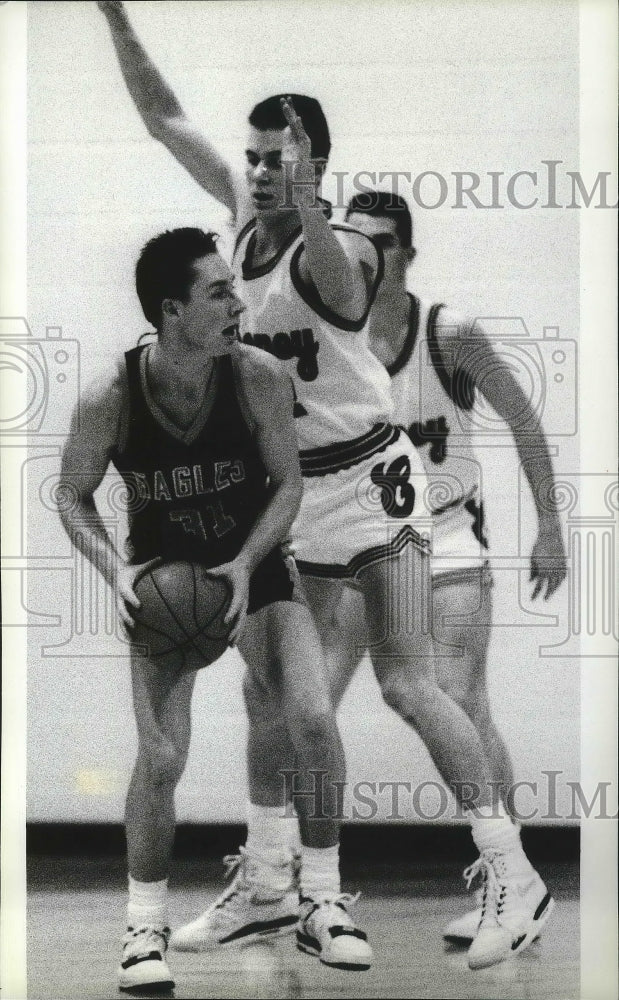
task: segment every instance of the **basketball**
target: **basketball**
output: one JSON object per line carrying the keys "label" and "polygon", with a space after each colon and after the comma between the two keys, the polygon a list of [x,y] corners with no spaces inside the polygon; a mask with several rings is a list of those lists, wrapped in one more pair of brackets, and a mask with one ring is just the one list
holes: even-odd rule
{"label": "basketball", "polygon": [[132,609],[134,620],[140,626],[138,643],[148,645],[148,655],[155,659],[177,651],[187,654],[198,654],[205,667],[218,659],[227,648],[230,629],[223,621],[230,603],[231,591],[226,580],[209,576],[206,568],[200,564],[183,561],[173,561],[147,570],[134,581],[134,591],[141,604],[140,609]]}

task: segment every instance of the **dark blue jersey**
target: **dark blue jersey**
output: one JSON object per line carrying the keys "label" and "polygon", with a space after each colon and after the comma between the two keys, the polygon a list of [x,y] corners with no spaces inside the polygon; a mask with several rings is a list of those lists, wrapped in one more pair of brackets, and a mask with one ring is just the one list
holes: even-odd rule
{"label": "dark blue jersey", "polygon": [[140,346],[126,353],[129,406],[128,427],[125,439],[114,449],[111,460],[125,482],[128,491],[129,545],[131,561],[137,564],[159,555],[167,561],[182,559],[199,562],[210,568],[236,558],[268,498],[268,477],[254,438],[241,409],[230,355],[215,359],[212,384],[193,423],[184,431],[177,427],[152,398],[148,387],[146,357],[147,346]]}

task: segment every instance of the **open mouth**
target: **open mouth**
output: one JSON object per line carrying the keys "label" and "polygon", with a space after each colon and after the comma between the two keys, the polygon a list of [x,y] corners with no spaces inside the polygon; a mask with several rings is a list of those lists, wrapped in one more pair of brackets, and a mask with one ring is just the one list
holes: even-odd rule
{"label": "open mouth", "polygon": [[274,196],[273,192],[269,192],[261,190],[256,190],[252,192],[252,197],[255,202],[260,203],[266,203],[272,200]]}
{"label": "open mouth", "polygon": [[234,324],[225,328],[222,332],[222,337],[227,340],[231,342],[235,341],[239,339],[239,324]]}

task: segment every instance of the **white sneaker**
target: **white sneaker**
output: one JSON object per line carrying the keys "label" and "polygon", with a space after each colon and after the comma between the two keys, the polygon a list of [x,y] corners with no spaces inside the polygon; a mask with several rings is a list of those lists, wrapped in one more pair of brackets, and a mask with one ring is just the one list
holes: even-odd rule
{"label": "white sneaker", "polygon": [[373,954],[365,933],[356,928],[346,908],[355,903],[359,897],[359,893],[354,896],[347,893],[318,900],[300,897],[299,923],[296,931],[297,947],[304,952],[318,957],[323,964],[344,970],[361,971],[369,969],[372,962]]}
{"label": "white sneaker", "polygon": [[442,935],[445,942],[456,945],[467,946],[471,944],[477,933],[481,919],[482,913],[483,889],[477,889],[474,894],[475,900],[475,908],[452,920],[444,927]]}
{"label": "white sneaker", "polygon": [[479,872],[483,878],[483,893],[482,912],[479,928],[468,952],[468,964],[471,969],[479,969],[499,963],[511,955],[517,954],[530,945],[549,918],[554,907],[554,901],[539,875],[534,871],[525,876],[509,876],[505,853],[494,849],[482,851],[481,857],[464,873],[468,885]]}
{"label": "white sneaker", "polygon": [[290,874],[290,889],[283,891],[270,889],[258,882],[256,866],[241,846],[239,855],[228,856],[223,860],[227,867],[227,876],[236,870],[237,874],[230,886],[198,918],[174,931],[170,940],[170,946],[173,950],[198,952],[216,949],[230,945],[244,944],[266,937],[270,938],[292,933],[298,918],[298,896],[292,889],[292,870]]}
{"label": "white sneaker", "polygon": [[170,932],[168,927],[161,930],[148,926],[141,926],[136,929],[129,927],[122,940],[123,948],[121,963],[118,970],[119,989],[123,991],[148,989],[154,991],[171,990],[175,985],[164,957]]}

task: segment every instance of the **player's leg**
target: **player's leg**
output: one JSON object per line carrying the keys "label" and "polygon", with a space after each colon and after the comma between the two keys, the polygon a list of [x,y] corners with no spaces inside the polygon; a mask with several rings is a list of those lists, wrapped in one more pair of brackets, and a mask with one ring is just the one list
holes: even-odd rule
{"label": "player's leg", "polygon": [[[124,990],[171,987],[173,983],[165,958],[169,934],[167,914],[167,882],[175,827],[174,792],[185,766],[190,739],[190,711],[195,671],[185,670],[181,654],[171,654],[162,662],[135,655],[132,659],[133,704],[138,736],[138,753],[127,797],[125,818],[127,842],[129,878],[128,926],[119,973],[119,987]],[[135,641],[139,642],[139,626],[136,630]]]}
{"label": "player's leg", "polygon": [[349,913],[351,897],[341,892],[339,865],[339,818],[345,778],[344,753],[331,700],[320,640],[309,610],[304,604],[280,603],[270,607],[270,633],[275,661],[281,665],[281,686],[283,711],[298,764],[298,779],[290,790],[299,816],[302,847],[302,865],[300,875],[300,908],[297,947],[332,967],[355,970],[368,969],[373,956],[365,934],[356,928]]}
{"label": "player's leg", "polygon": [[438,684],[465,712],[479,733],[490,767],[493,781],[498,784],[504,807],[510,812],[509,790],[513,785],[513,768],[508,749],[492,717],[487,684],[487,658],[492,616],[492,579],[488,568],[483,568],[458,576],[454,574],[436,575],[433,579],[433,634],[439,650],[448,647],[449,655],[437,655],[435,660]]}
{"label": "player's leg", "polygon": [[252,732],[258,736],[250,746],[250,783],[249,838],[239,857],[239,873],[230,890],[195,921],[174,934],[173,945],[184,950],[198,950],[285,931],[299,914],[298,903],[291,909],[292,856],[289,846],[281,841],[288,787],[278,769],[289,771],[288,788],[294,783],[301,820],[303,862],[300,886],[306,912],[302,914],[315,933],[298,932],[299,946],[319,956],[327,965],[368,968],[372,956],[364,935],[355,928],[346,909],[347,898],[340,893],[338,846],[338,818],[339,795],[345,779],[344,757],[329,694],[319,638],[307,607],[295,599],[277,600],[250,613],[238,648],[249,667],[244,689]]}
{"label": "player's leg", "polygon": [[544,884],[530,864],[522,848],[518,829],[511,821],[491,784],[491,775],[479,734],[466,714],[437,684],[433,659],[433,642],[423,620],[423,608],[427,606],[429,585],[427,557],[410,546],[388,562],[370,564],[359,572],[358,578],[364,592],[371,657],[385,700],[421,737],[446,784],[454,790],[461,805],[465,807],[480,858],[467,872],[469,883],[478,872],[482,876],[484,892],[483,910],[478,932],[469,951],[469,966],[476,968],[494,964],[523,949],[532,941],[550,914],[553,904]]}
{"label": "player's leg", "polygon": [[[512,765],[506,746],[491,716],[486,679],[486,665],[492,614],[492,580],[488,569],[479,567],[463,571],[434,574],[433,579],[433,632],[438,652],[435,660],[438,684],[466,713],[478,730],[489,763],[493,781],[498,785],[504,806],[509,813],[507,789],[512,788],[513,776]],[[475,907],[450,921],[443,929],[443,938],[450,943],[468,947],[476,935],[482,916],[482,889],[475,892]]]}
{"label": "player's leg", "polygon": [[339,582],[303,576],[303,585],[321,638],[328,674],[332,700],[337,709],[365,653],[367,646],[367,633],[363,595],[357,588]]}

